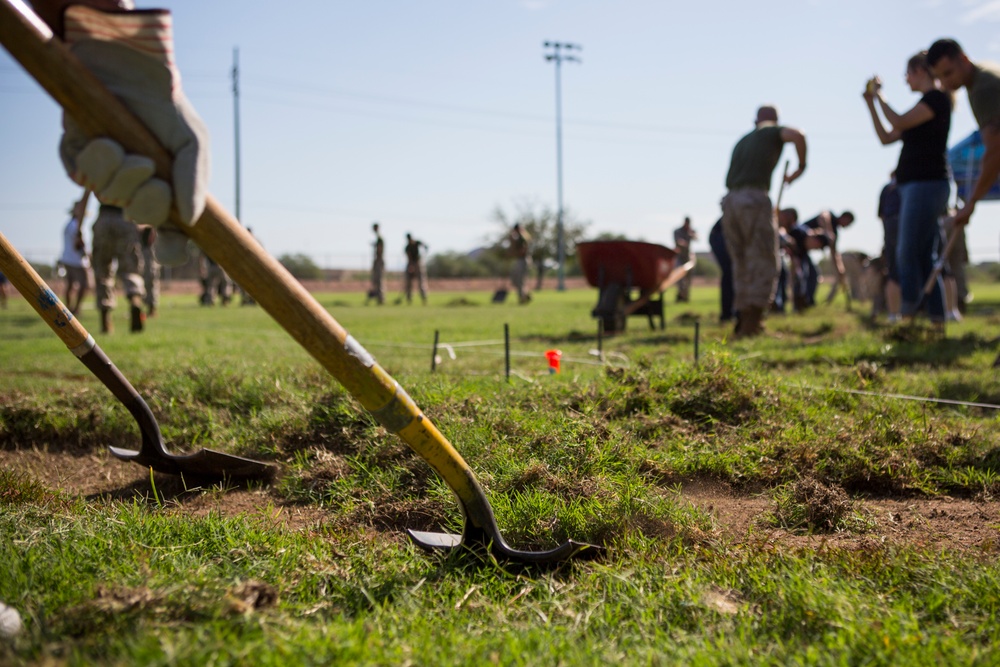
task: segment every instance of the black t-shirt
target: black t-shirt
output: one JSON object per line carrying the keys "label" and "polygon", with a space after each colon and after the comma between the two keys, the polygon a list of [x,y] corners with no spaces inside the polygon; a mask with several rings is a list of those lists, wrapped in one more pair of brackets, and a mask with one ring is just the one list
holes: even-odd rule
{"label": "black t-shirt", "polygon": [[828,229],[821,223],[819,215],[802,223],[801,226],[815,231],[822,232],[828,235],[832,234],[832,238],[835,242],[839,235],[839,229],[836,220],[837,216],[831,209],[827,209],[831,218],[831,229]]}
{"label": "black t-shirt", "polygon": [[905,183],[914,181],[945,180],[949,179],[946,153],[952,106],[950,96],[945,92],[935,89],[926,93],[920,100],[933,111],[934,116],[931,120],[903,132],[901,136],[903,144],[897,167],[897,183]]}

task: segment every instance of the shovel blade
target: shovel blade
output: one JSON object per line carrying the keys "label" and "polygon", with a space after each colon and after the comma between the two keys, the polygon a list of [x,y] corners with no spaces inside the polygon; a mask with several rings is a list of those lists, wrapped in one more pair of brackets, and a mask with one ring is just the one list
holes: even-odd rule
{"label": "shovel blade", "polygon": [[[569,540],[554,549],[543,551],[527,551],[510,548],[499,535],[489,541],[474,539],[464,541],[465,546],[473,549],[487,547],[498,560],[518,562],[525,564],[548,564],[560,562],[576,557],[595,556],[603,551],[600,546]],[[408,529],[407,532],[412,541],[419,547],[429,552],[440,551],[450,551],[463,546],[463,536],[455,534],[420,531]]]}
{"label": "shovel blade", "polygon": [[457,534],[420,531],[407,529],[407,532],[414,543],[418,546],[428,551],[439,550],[448,550],[456,548],[460,546],[462,542],[462,536]]}
{"label": "shovel blade", "polygon": [[276,469],[273,465],[205,448],[191,455],[173,455],[169,454],[149,455],[140,451],[109,447],[110,453],[121,460],[132,461],[144,466],[150,467],[155,471],[167,474],[182,474],[189,477],[224,479],[251,479],[268,480],[274,476]]}

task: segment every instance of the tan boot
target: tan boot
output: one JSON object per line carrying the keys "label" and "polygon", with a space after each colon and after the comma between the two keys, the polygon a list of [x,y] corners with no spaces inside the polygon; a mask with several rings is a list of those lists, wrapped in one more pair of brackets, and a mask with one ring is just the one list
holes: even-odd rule
{"label": "tan boot", "polygon": [[108,309],[100,309],[101,323],[101,332],[105,334],[113,333],[113,323],[111,317],[111,311]]}
{"label": "tan boot", "polygon": [[756,306],[748,306],[741,309],[736,331],[734,333],[734,338],[740,339],[754,337],[764,332],[764,328],[762,322],[763,312],[763,308]]}

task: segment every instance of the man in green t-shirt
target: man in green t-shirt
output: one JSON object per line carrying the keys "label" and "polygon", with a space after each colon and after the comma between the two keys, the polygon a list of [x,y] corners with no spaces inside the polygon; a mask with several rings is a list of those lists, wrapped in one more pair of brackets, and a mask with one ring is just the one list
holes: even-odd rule
{"label": "man in green t-shirt", "polygon": [[934,75],[948,91],[956,91],[965,86],[972,111],[979,126],[985,149],[977,182],[972,192],[952,219],[956,229],[968,223],[978,201],[985,197],[1000,175],[1000,66],[987,63],[973,63],[954,39],[940,39],[929,48],[927,58]]}
{"label": "man in green t-shirt", "polygon": [[763,106],[758,109],[754,130],[740,139],[734,148],[726,181],[728,193],[722,200],[722,227],[727,248],[731,257],[734,289],[734,308],[737,320],[734,336],[738,338],[756,336],[764,330],[761,322],[773,296],[779,269],[779,252],[777,224],[768,194],[773,171],[778,162],[785,143],[792,143],[797,151],[798,168],[785,179],[790,184],[802,175],[806,166],[806,138],[800,130],[778,125],[778,114],[775,106]]}
{"label": "man in green t-shirt", "polygon": [[426,271],[420,248],[427,249],[427,245],[420,241],[413,238],[410,233],[407,233],[404,251],[407,258],[404,286],[406,300],[408,304],[412,302],[412,291],[413,283],[416,282],[423,304],[427,306],[427,284]]}

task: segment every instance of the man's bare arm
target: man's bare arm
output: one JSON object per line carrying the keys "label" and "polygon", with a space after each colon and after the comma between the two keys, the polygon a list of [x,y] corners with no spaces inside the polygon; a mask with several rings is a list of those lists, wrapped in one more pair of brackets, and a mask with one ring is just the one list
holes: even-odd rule
{"label": "man's bare arm", "polygon": [[800,131],[794,128],[782,127],[780,135],[782,141],[786,143],[792,143],[795,147],[798,160],[798,168],[792,173],[788,175],[786,182],[790,184],[801,176],[805,170],[806,166],[806,162],[807,144],[805,135]]}
{"label": "man's bare arm", "polygon": [[987,194],[1000,175],[1000,117],[981,128],[981,134],[985,148],[978,179],[972,193],[961,209],[955,215],[953,220],[956,225],[964,225],[968,223],[977,203]]}

